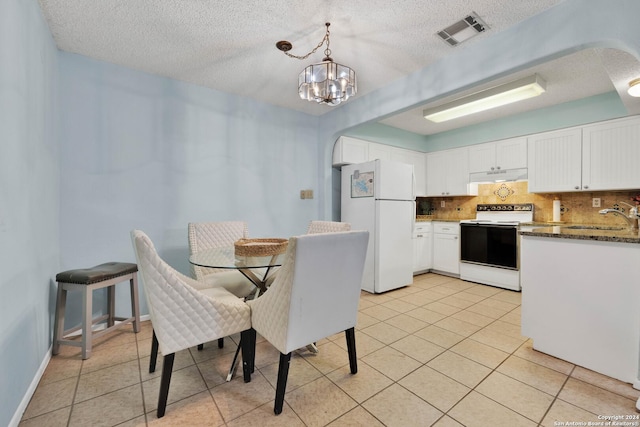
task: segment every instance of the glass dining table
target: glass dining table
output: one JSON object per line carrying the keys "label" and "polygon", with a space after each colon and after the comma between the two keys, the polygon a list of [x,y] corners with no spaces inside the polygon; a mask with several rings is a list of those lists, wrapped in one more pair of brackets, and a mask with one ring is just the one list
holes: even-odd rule
{"label": "glass dining table", "polygon": [[188,260],[192,264],[203,267],[221,269],[236,270],[242,273],[249,281],[255,285],[259,293],[265,292],[267,288],[267,284],[273,280],[277,267],[281,266],[284,258],[285,253],[265,256],[238,256],[235,252],[235,246],[229,246],[204,250],[191,255]]}
{"label": "glass dining table", "polygon": [[[203,250],[189,256],[189,262],[194,265],[211,268],[230,270],[236,270],[243,274],[248,280],[256,286],[256,291],[251,298],[256,298],[267,290],[268,285],[274,280],[277,267],[282,265],[285,253],[265,256],[236,256],[234,244],[230,246]],[[230,382],[236,369],[241,346],[239,342],[226,380]]]}

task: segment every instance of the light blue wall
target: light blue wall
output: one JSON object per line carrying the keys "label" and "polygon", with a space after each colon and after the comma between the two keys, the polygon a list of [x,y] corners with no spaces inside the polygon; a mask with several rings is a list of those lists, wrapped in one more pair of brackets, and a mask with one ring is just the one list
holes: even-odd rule
{"label": "light blue wall", "polygon": [[379,123],[367,123],[342,132],[342,135],[349,136],[365,140],[417,151],[424,151],[427,138],[424,136],[403,130]]}
{"label": "light blue wall", "polygon": [[57,57],[55,47],[36,1],[2,0],[0,4],[0,298],[0,425],[5,426],[9,424],[47,354],[51,342],[53,300],[55,296],[54,279],[60,265],[59,224],[59,183],[58,148],[55,136],[57,103]]}
{"label": "light blue wall", "polygon": [[[323,200],[319,189],[317,117],[270,106],[247,99],[151,75],[69,53],[60,53],[61,124],[60,129],[61,204],[60,239],[63,269],[92,265],[111,260],[135,262],[129,238],[129,231],[137,227],[147,233],[154,242],[159,252],[171,265],[188,274],[187,222],[199,221],[246,220],[252,237],[287,236],[305,233],[309,220],[320,218],[319,203]],[[315,199],[300,199],[300,189],[314,189]],[[126,308],[128,297],[125,284],[117,303]],[[148,312],[142,297],[142,312]]]}

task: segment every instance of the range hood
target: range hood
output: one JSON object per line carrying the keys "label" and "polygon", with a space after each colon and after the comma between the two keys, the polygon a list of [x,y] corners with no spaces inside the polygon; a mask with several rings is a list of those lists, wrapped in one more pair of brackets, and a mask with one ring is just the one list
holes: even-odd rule
{"label": "range hood", "polygon": [[507,182],[526,180],[528,177],[528,172],[527,168],[522,168],[518,169],[505,169],[503,170],[499,169],[491,171],[471,173],[470,176],[470,183],[484,183]]}

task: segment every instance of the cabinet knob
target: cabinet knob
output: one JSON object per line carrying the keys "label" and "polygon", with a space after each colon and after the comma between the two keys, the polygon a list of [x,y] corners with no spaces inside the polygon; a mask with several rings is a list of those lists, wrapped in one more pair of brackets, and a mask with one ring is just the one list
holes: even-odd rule
{"label": "cabinet knob", "polygon": [[492,167],[490,168],[492,172],[495,168],[493,167]]}
{"label": "cabinet knob", "polygon": [[500,166],[497,166],[496,169],[499,170],[501,169]]}
{"label": "cabinet knob", "polygon": [[590,187],[586,185],[582,188],[587,189]]}
{"label": "cabinet knob", "polygon": [[579,186],[575,186],[574,189],[578,190],[579,188]]}

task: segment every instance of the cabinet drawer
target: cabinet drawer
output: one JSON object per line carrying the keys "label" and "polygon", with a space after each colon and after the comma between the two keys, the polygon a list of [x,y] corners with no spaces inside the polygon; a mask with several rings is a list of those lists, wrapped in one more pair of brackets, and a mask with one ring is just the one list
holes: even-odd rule
{"label": "cabinet drawer", "polygon": [[432,224],[430,223],[415,223],[414,228],[414,234],[419,234],[430,233],[432,230]]}
{"label": "cabinet drawer", "polygon": [[445,234],[452,234],[459,235],[459,223],[453,222],[449,223],[434,223],[433,226],[433,231],[434,233]]}

